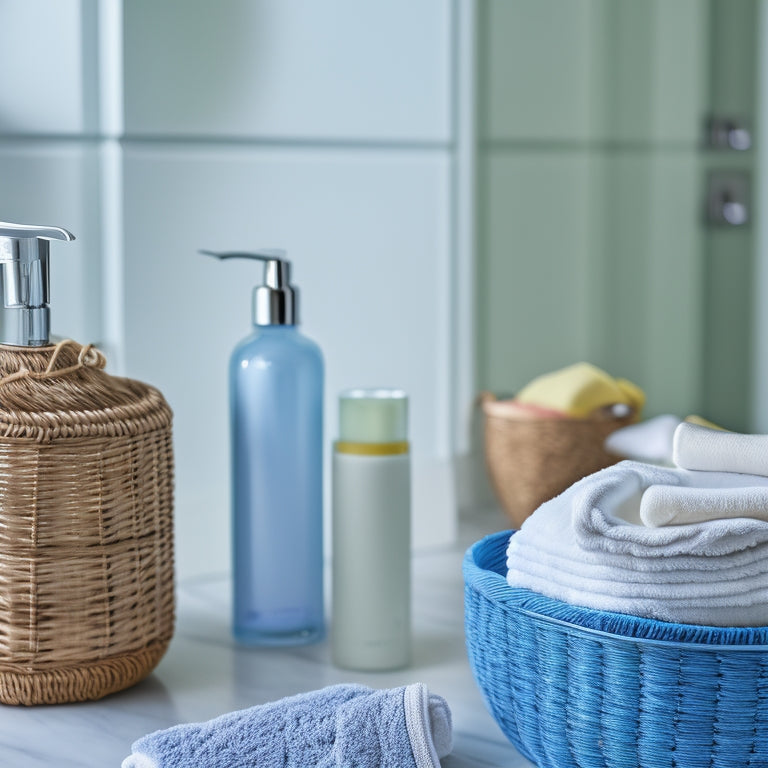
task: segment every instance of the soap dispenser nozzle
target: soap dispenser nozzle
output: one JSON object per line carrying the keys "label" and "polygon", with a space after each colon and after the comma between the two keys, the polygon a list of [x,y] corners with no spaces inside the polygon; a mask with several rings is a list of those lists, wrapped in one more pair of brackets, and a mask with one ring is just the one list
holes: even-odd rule
{"label": "soap dispenser nozzle", "polygon": [[44,346],[49,344],[50,329],[49,292],[49,263],[50,239],[69,241],[76,239],[71,233],[59,227],[14,224],[0,221],[0,280],[3,302],[0,330],[0,343],[16,346]]}
{"label": "soap dispenser nozzle", "polygon": [[239,258],[262,261],[265,265],[263,284],[253,288],[253,323],[258,326],[283,325],[298,325],[298,289],[290,283],[290,262],[285,257],[286,251],[279,249],[262,249],[254,252],[238,252],[234,251],[220,252],[201,249],[199,253],[221,259]]}

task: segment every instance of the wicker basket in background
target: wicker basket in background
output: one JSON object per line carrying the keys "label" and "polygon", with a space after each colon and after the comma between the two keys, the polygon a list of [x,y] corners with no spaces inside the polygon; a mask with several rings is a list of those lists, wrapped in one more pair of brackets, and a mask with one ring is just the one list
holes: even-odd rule
{"label": "wicker basket in background", "polygon": [[173,466],[170,409],[159,391],[142,383],[105,374],[103,356],[93,348],[66,342],[38,349],[0,346],[0,701],[9,704],[45,704],[97,699],[142,680],[158,664],[172,636],[174,619],[173,524]]}
{"label": "wicker basket in background", "polygon": [[510,407],[510,401],[499,401],[491,393],[483,393],[480,399],[484,417],[484,439],[486,463],[491,482],[497,497],[515,528],[519,528],[522,523],[538,506],[561,493],[579,479],[619,461],[621,457],[608,453],[604,448],[605,438],[615,430],[635,422],[638,415],[633,411],[621,418],[615,418],[608,412],[598,413],[587,419],[532,417],[523,418],[518,411]]}

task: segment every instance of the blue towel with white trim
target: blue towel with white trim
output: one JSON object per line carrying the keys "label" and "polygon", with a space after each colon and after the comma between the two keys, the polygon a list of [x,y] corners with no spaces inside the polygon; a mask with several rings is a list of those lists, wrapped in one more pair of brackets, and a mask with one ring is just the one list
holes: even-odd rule
{"label": "blue towel with white trim", "polygon": [[122,768],[322,768],[439,768],[439,759],[451,752],[451,711],[443,698],[430,693],[423,683],[416,684],[381,691],[353,684],[336,685],[224,715],[204,723],[179,725],[144,736],[132,745],[132,754],[123,761]]}

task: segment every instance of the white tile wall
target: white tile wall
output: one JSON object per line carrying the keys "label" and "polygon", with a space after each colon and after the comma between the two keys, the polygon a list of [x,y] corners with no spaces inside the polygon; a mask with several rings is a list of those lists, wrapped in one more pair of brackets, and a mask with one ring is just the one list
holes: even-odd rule
{"label": "white tile wall", "polygon": [[450,0],[366,0],[288,0],[163,0],[132,0],[124,5],[125,127],[128,134],[164,134],[215,137],[268,137],[273,139],[407,141],[450,141],[451,77],[451,6]]}
{"label": "white tile wall", "polygon": [[92,120],[95,95],[92,54],[95,49],[95,41],[86,37],[92,17],[82,12],[87,0],[0,0],[0,27],[4,36],[0,51],[0,70],[3,74],[0,92],[0,133],[9,134],[77,134],[94,127]]}
{"label": "white tile wall", "polygon": [[250,291],[261,275],[254,265],[207,261],[197,248],[287,247],[301,289],[304,330],[322,345],[327,363],[326,432],[328,445],[335,432],[337,391],[352,385],[394,385],[409,390],[414,460],[414,540],[418,547],[451,541],[456,522],[452,469],[457,363],[471,358],[451,334],[456,296],[454,88],[456,55],[454,0],[372,2],[291,0],[167,0],[161,4],[149,0],[0,0],[4,40],[0,65],[9,74],[0,92],[0,219],[57,224],[73,230],[78,240],[57,246],[53,257],[54,331],[85,341],[104,341],[112,370],[159,385],[175,410],[177,558],[180,577],[229,567],[229,481],[226,365],[233,344],[250,331]]}
{"label": "white tile wall", "polygon": [[[449,482],[450,420],[449,260],[450,158],[446,152],[400,152],[191,146],[173,147],[163,144],[127,145],[124,156],[125,288],[125,362],[129,374],[152,381],[163,390],[175,412],[180,570],[189,571],[201,560],[222,564],[228,552],[228,427],[226,379],[227,359],[236,342],[251,331],[251,287],[261,280],[262,266],[247,262],[219,262],[197,254],[198,248],[243,250],[275,245],[287,248],[300,294],[303,330],[321,345],[326,359],[326,443],[335,436],[337,392],[355,384],[403,386],[411,396],[411,433],[416,461],[416,494],[435,494],[433,464],[446,465],[439,482]],[[450,492],[437,486],[437,498],[416,504],[416,546],[452,536],[450,510],[435,510],[431,505],[450,502]],[[430,476],[422,493],[421,465]],[[194,536],[204,526],[206,536]]]}
{"label": "white tile wall", "polygon": [[99,259],[101,230],[99,212],[98,157],[97,148],[91,143],[8,140],[0,139],[0,220],[24,223],[63,226],[75,234],[76,240],[69,243],[54,243],[51,248],[51,314],[52,332],[59,336],[92,341],[101,340],[101,272]]}

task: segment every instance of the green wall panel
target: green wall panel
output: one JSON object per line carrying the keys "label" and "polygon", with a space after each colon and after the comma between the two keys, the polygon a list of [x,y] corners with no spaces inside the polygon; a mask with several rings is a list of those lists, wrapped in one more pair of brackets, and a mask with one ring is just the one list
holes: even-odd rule
{"label": "green wall panel", "polygon": [[484,163],[483,212],[484,254],[479,275],[480,387],[510,393],[537,375],[585,359],[637,382],[649,394],[648,413],[674,412],[684,415],[701,410],[701,298],[703,287],[698,158],[695,151],[674,153],[638,151],[610,153],[542,150],[538,152],[499,151],[487,154]]}
{"label": "green wall panel", "polygon": [[701,133],[701,107],[708,73],[705,65],[708,4],[698,0],[489,0],[479,3],[480,45],[481,136],[488,141],[516,142],[697,141]]}
{"label": "green wall panel", "polygon": [[484,138],[498,140],[558,140],[587,139],[593,134],[591,101],[592,51],[595,45],[595,3],[591,0],[496,0],[479,4],[481,87],[481,134]]}
{"label": "green wall panel", "polygon": [[695,150],[670,153],[658,152],[651,157],[650,216],[647,227],[647,250],[646,259],[648,275],[644,300],[644,324],[646,335],[646,374],[644,382],[649,396],[648,415],[665,411],[684,416],[701,411],[702,384],[701,375],[703,303],[702,299],[704,280],[702,257],[704,242],[702,228],[700,160]]}
{"label": "green wall panel", "polygon": [[[709,418],[731,429],[746,431],[752,430],[752,354],[754,254],[755,243],[752,224],[745,227],[709,227],[706,231],[703,252],[705,279],[704,301],[706,308],[703,331],[703,411]],[[752,130],[755,125],[755,117],[758,8],[756,0],[711,0],[709,79],[709,110],[711,114],[738,120]],[[754,165],[754,151],[735,152],[712,150],[703,154],[702,160],[706,173],[716,171],[741,172],[751,176]],[[759,213],[752,204],[753,221]]]}
{"label": "green wall panel", "polygon": [[709,100],[711,111],[753,119],[756,88],[756,79],[758,8],[757,0],[711,0],[710,50],[711,54],[708,61]]}
{"label": "green wall panel", "polygon": [[650,166],[645,160],[645,153],[615,154],[603,157],[602,195],[601,204],[596,216],[596,230],[594,272],[603,274],[602,292],[594,305],[600,322],[597,331],[601,337],[601,355],[594,361],[614,374],[626,377],[644,387],[645,371],[647,366],[645,336],[645,299],[647,291],[647,232],[651,201],[650,191],[651,187]]}
{"label": "green wall panel", "polygon": [[624,5],[650,6],[652,14],[652,30],[649,45],[649,66],[653,88],[650,109],[652,120],[649,135],[654,141],[668,141],[700,146],[708,85],[707,59],[709,50],[707,35],[709,24],[709,9],[706,0],[655,0],[651,3],[623,0]]}
{"label": "green wall panel", "polygon": [[750,117],[753,110],[756,0],[481,0],[479,7],[479,115],[480,157],[478,165],[478,383],[484,388],[512,392],[535,375],[586,358],[616,374],[632,378],[649,392],[648,414],[699,412],[734,428],[748,428],[751,237],[749,230],[719,230],[704,223],[705,173],[714,166],[749,169],[752,155],[706,151],[703,143],[705,119],[714,107]]}
{"label": "green wall panel", "polygon": [[[752,194],[752,222],[742,227],[709,226],[703,229],[702,254],[705,275],[703,301],[706,310],[703,317],[702,385],[703,395],[702,413],[715,422],[738,431],[751,431],[752,427],[752,354],[754,313],[753,309],[755,256],[754,218],[758,215]],[[734,153],[711,151],[704,154],[702,171],[705,175],[713,172],[742,173],[751,179],[755,154],[751,151]]]}
{"label": "green wall panel", "polygon": [[600,237],[594,248],[600,255],[593,263],[594,270],[603,274],[603,295],[595,305],[602,325],[594,334],[602,339],[594,361],[617,375],[625,376],[642,386],[648,395],[647,414],[670,412],[685,415],[699,410],[701,400],[700,353],[702,278],[698,156],[694,150],[674,152],[620,151],[605,158],[600,222],[596,229]]}
{"label": "green wall panel", "polygon": [[712,232],[707,239],[705,254],[706,264],[706,293],[707,311],[703,352],[703,380],[704,392],[703,415],[725,427],[738,431],[749,431],[751,419],[750,401],[752,376],[750,351],[752,343],[752,329],[753,317],[748,288],[752,286],[751,231],[745,228],[737,231],[722,229]]}
{"label": "green wall panel", "polygon": [[589,327],[591,234],[590,187],[594,178],[588,152],[543,152],[521,153],[500,151],[489,153],[484,162],[481,221],[484,243],[484,255],[479,276],[479,348],[482,388],[508,392],[516,390],[534,376],[584,358],[588,351]]}

